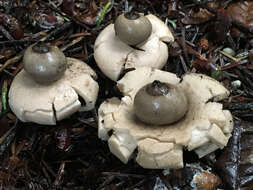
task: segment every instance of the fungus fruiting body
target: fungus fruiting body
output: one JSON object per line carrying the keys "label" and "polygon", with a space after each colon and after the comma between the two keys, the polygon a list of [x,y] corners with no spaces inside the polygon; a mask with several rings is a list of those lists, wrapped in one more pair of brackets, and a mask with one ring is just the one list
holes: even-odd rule
{"label": "fungus fruiting body", "polygon": [[[126,19],[124,15],[122,15],[116,20],[115,25],[113,24],[108,25],[98,36],[95,42],[94,49],[94,57],[98,66],[105,75],[109,78],[114,81],[118,80],[121,73],[126,69],[145,66],[161,69],[166,63],[168,58],[168,50],[167,43],[174,41],[174,37],[168,28],[160,19],[153,15],[149,15],[143,16],[138,14],[139,18],[135,19]],[[127,22],[131,23],[128,32],[127,25],[123,24]],[[128,44],[133,44],[137,43],[134,48]],[[134,37],[128,37],[126,36],[136,36]],[[151,34],[149,31],[151,27]],[[140,23],[137,21],[141,20]],[[150,27],[149,22],[151,25]]]}
{"label": "fungus fruiting body", "polygon": [[115,33],[118,38],[125,43],[129,45],[137,45],[143,42],[148,39],[148,38],[151,34],[152,30],[152,26],[149,20],[144,16],[140,14],[136,13],[125,13],[127,14],[122,14],[118,16],[115,22],[114,27]]}
{"label": "fungus fruiting body", "polygon": [[17,74],[12,83],[9,92],[9,105],[12,110],[21,121],[26,122],[33,122],[46,125],[55,125],[57,120],[61,120],[69,116],[81,108],[81,103],[79,100],[79,96],[84,99],[85,103],[82,108],[85,111],[93,109],[95,104],[98,92],[98,85],[96,81],[96,74],[91,68],[82,61],[72,58],[66,58],[58,48],[40,44],[29,47],[24,56],[24,69]]}
{"label": "fungus fruiting body", "polygon": [[[222,105],[217,102],[229,96],[229,91],[217,81],[205,75],[192,73],[184,75],[182,80],[174,74],[167,72],[146,67],[141,67],[129,72],[117,83],[118,87],[123,94],[123,99],[112,98],[102,103],[98,111],[99,119],[99,137],[103,140],[107,140],[111,152],[119,158],[122,162],[127,163],[136,148],[138,152],[136,159],[139,164],[146,168],[179,168],[183,167],[183,148],[187,148],[189,151],[193,150],[201,157],[220,148],[221,149],[226,145],[233,129],[233,121],[231,113],[227,110],[223,110]],[[151,85],[158,82],[158,94],[166,94],[168,89],[163,87],[168,85],[175,86],[182,91],[174,93],[175,96],[183,96],[179,98],[183,104],[171,102],[174,108],[182,106],[180,113],[181,116],[174,121],[164,121],[161,126],[160,123],[153,123],[144,118],[144,122],[136,116],[136,106],[151,105],[144,102],[139,105],[135,103],[139,92]],[[170,112],[174,109],[166,108],[166,112]],[[149,116],[155,118],[155,113]],[[114,132],[109,137],[109,133]],[[151,93],[154,93],[154,88]]]}

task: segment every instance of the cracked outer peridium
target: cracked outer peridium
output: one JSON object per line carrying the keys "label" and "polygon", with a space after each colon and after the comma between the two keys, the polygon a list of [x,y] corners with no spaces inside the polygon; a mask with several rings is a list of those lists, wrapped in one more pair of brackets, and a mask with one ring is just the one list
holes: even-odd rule
{"label": "cracked outer peridium", "polygon": [[77,59],[71,58],[67,58],[67,69],[62,77],[58,80],[54,82],[45,84],[40,84],[36,82],[23,70],[15,77],[11,85],[9,93],[9,104],[11,109],[22,122],[33,122],[46,125],[55,125],[57,120],[62,120],[80,109],[81,103],[78,96],[82,97],[86,103],[83,108],[84,112],[93,109],[97,98],[99,88],[97,83],[94,79],[97,77],[95,72],[85,63]]}
{"label": "cracked outer peridium", "polygon": [[[108,140],[110,151],[119,158],[122,162],[127,163],[136,148],[138,148],[137,161],[143,168],[179,168],[183,167],[183,147],[189,150],[193,150],[201,157],[219,148],[222,149],[227,143],[233,128],[233,121],[231,113],[227,110],[223,110],[222,104],[216,102],[229,96],[229,91],[217,81],[205,75],[199,74],[186,74],[181,82],[179,78],[174,74],[163,71],[144,67],[142,67],[127,73],[117,84],[124,96],[121,100],[114,98],[109,99],[101,105],[98,112],[99,116],[99,127],[98,136],[103,140]],[[162,126],[153,126],[145,124],[137,119],[134,114],[133,105],[134,96],[141,87],[155,80],[176,84],[183,88],[189,101],[189,109],[185,116],[179,121],[173,124]],[[108,131],[113,131],[112,135],[108,137]]]}
{"label": "cracked outer peridium", "polygon": [[174,41],[174,37],[166,25],[158,18],[151,14],[146,16],[152,24],[152,32],[149,38],[144,42],[136,46],[144,51],[134,49],[121,41],[115,34],[114,27],[113,23],[109,25],[100,33],[95,42],[94,49],[94,57],[98,66],[106,76],[115,81],[118,79],[121,73],[125,69],[146,66],[159,69],[163,67],[166,63],[168,58],[168,48],[165,42],[169,43]]}

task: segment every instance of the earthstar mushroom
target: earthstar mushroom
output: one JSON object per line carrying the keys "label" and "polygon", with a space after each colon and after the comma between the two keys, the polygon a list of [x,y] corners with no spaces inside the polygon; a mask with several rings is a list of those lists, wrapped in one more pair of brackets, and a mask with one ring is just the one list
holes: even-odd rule
{"label": "earthstar mushroom", "polygon": [[[168,50],[167,43],[173,42],[174,38],[167,25],[163,22],[157,17],[151,14],[144,16],[140,16],[140,18],[145,17],[151,24],[151,33],[149,37],[141,43],[135,46],[137,48],[134,48],[125,43],[119,38],[120,34],[125,32],[128,30],[124,29],[120,30],[122,32],[117,32],[117,36],[115,33],[115,29],[119,28],[117,23],[108,25],[98,36],[95,42],[94,49],[94,57],[96,62],[98,66],[105,75],[112,80],[117,81],[121,73],[126,69],[146,66],[160,69],[167,63],[168,55]],[[132,32],[132,29],[129,35],[133,35],[136,34],[140,35],[139,32]],[[132,37],[130,38],[136,41],[136,38]],[[144,37],[149,35],[143,33]],[[141,28],[138,28],[140,32]],[[142,42],[143,39],[140,38]],[[123,36],[127,34],[121,35]]]}
{"label": "earthstar mushroom", "polygon": [[[187,148],[189,151],[194,150],[200,158],[220,148],[221,150],[226,145],[233,129],[233,121],[231,113],[227,110],[223,110],[222,104],[216,102],[228,97],[229,91],[217,81],[205,75],[192,73],[184,75],[182,79],[178,78],[175,74],[147,67],[140,67],[126,74],[122,79],[117,82],[118,87],[123,94],[123,99],[111,98],[101,104],[98,111],[99,126],[98,135],[103,140],[107,140],[111,152],[123,162],[127,163],[136,148],[138,151],[136,160],[143,168],[181,168],[184,166],[183,159],[183,148]],[[185,115],[175,122],[169,124],[159,125],[144,122],[137,118],[135,112],[134,100],[137,93],[142,87],[156,80],[174,85],[183,90],[188,102],[188,110]]]}
{"label": "earthstar mushroom", "polygon": [[[98,95],[98,85],[96,81],[96,73],[86,64],[78,59],[70,58],[62,58],[62,54],[60,52],[60,58],[55,57],[59,53],[56,47],[50,47],[50,49],[57,52],[57,53],[45,53],[41,55],[33,54],[35,55],[25,55],[25,61],[29,61],[25,65],[25,69],[21,70],[15,77],[11,85],[9,92],[9,104],[11,109],[20,120],[24,122],[33,122],[45,125],[55,125],[57,121],[61,120],[69,116],[81,108],[81,103],[79,100],[79,96],[84,99],[85,103],[82,108],[84,112],[93,109]],[[44,60],[38,60],[38,57],[42,58],[46,56],[49,57]],[[28,48],[28,54],[32,47],[36,47],[36,45]],[[45,45],[39,44],[40,48]],[[54,61],[50,60],[51,58],[56,60]],[[39,66],[36,67],[37,62]]]}

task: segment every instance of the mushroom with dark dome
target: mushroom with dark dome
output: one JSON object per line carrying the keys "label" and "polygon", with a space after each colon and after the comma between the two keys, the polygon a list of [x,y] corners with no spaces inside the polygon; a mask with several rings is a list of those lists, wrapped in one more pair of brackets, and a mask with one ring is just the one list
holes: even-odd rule
{"label": "mushroom with dark dome", "polygon": [[[43,43],[38,43],[31,46],[25,51],[23,61],[24,65],[24,69],[17,74],[11,84],[9,92],[9,104],[11,109],[20,120],[24,122],[33,122],[45,125],[55,125],[57,121],[64,119],[79,110],[88,111],[94,108],[98,93],[98,85],[96,81],[96,73],[86,64],[78,59],[70,58],[66,58],[62,52],[56,46],[49,46]],[[79,100],[79,97],[83,98],[85,103],[83,106]]]}
{"label": "mushroom with dark dome", "polygon": [[95,42],[94,49],[94,57],[98,66],[105,75],[113,81],[117,81],[123,71],[132,68],[141,67],[145,66],[160,69],[167,63],[168,55],[168,44],[174,41],[174,38],[166,24],[157,17],[151,14],[145,16],[139,13],[133,13],[128,13],[122,14],[116,19],[115,24],[111,24],[101,31]]}
{"label": "mushroom with dark dome", "polygon": [[117,86],[124,96],[121,99],[115,98],[108,99],[100,105],[98,112],[99,125],[98,134],[102,140],[107,140],[111,152],[123,162],[127,163],[137,149],[136,162],[145,168],[155,168],[159,169],[172,168],[181,168],[184,166],[183,159],[183,148],[195,151],[200,158],[214,151],[225,147],[233,129],[233,119],[230,111],[223,109],[222,104],[217,102],[229,96],[229,91],[219,82],[205,75],[193,73],[186,74],[180,79],[175,74],[147,67],[139,67],[132,71],[126,73],[124,77],[117,82]]}

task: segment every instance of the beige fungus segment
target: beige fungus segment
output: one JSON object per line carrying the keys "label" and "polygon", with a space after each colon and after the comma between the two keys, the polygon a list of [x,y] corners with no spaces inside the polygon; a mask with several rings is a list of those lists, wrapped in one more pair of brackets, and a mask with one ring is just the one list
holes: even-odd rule
{"label": "beige fungus segment", "polygon": [[138,154],[136,159],[137,161],[142,167],[147,168],[159,169],[160,168],[182,168],[183,166],[183,162],[182,157],[183,159],[182,152],[182,148],[174,145],[173,143],[162,142],[152,139],[147,138],[138,142]]}
{"label": "beige fungus segment", "polygon": [[[117,139],[122,139],[118,142],[119,146],[114,145],[112,153],[117,152],[115,155],[125,163],[132,156],[128,153],[126,156],[126,151],[121,148],[124,142],[124,138],[131,139],[137,142],[138,148],[137,162],[142,166],[146,168],[178,168],[183,166],[182,150],[183,146],[189,150],[194,150],[201,158],[207,154],[225,146],[233,128],[233,122],[231,113],[227,110],[223,110],[222,104],[215,102],[214,100],[221,100],[228,97],[229,91],[217,81],[204,75],[191,73],[184,76],[181,82],[177,76],[167,72],[146,67],[140,67],[133,71],[127,73],[117,84],[124,97],[120,100],[116,98],[110,99],[101,104],[98,112],[99,118],[99,138],[106,140],[109,138],[107,132],[110,131],[117,135]],[[179,85],[184,91],[188,98],[189,108],[185,116],[179,121],[173,124],[161,126],[153,126],[142,122],[137,119],[134,113],[133,106],[134,97],[138,90],[143,86],[155,80],[159,80],[162,82],[166,82]],[[171,157],[179,161],[172,164]],[[128,131],[121,137],[119,132]]]}
{"label": "beige fungus segment", "polygon": [[17,75],[13,81],[9,93],[9,103],[10,107],[20,120],[27,122],[33,122],[41,124],[50,125],[56,124],[56,120],[60,120],[65,118],[80,109],[81,104],[78,98],[78,95],[82,97],[86,103],[84,110],[88,110],[93,108],[95,104],[98,92],[98,85],[94,79],[96,79],[96,74],[91,68],[82,61],[72,58],[67,58],[67,69],[63,76],[58,80],[52,83],[42,84],[36,82],[23,70],[19,73]]}
{"label": "beige fungus segment", "polygon": [[171,83],[172,84],[178,84],[180,80],[181,79],[177,78],[175,74],[166,72],[159,70],[152,69],[148,67],[142,67],[140,71],[142,72],[130,72],[126,73],[124,77],[122,79],[118,81],[117,85],[120,90],[123,94],[125,96],[130,96],[133,101],[135,95],[140,88],[145,85],[154,81],[154,80],[158,80]]}
{"label": "beige fungus segment", "polygon": [[208,133],[208,135],[210,139],[213,143],[214,144],[215,144],[221,148],[224,148],[225,144],[226,145],[228,141],[228,139],[224,134],[220,128],[221,127],[219,127],[215,124],[214,123]]}
{"label": "beige fungus segment", "polygon": [[164,22],[157,17],[151,14],[145,16],[148,18],[152,25],[152,34],[156,36],[162,41],[166,42],[170,43],[168,42],[173,42],[174,40],[174,38],[169,29],[164,23]]}
{"label": "beige fungus segment", "polygon": [[174,37],[168,28],[160,19],[153,15],[148,15],[146,16],[152,24],[152,32],[150,36],[146,41],[136,46],[142,50],[135,49],[122,42],[115,34],[114,27],[113,23],[109,25],[100,33],[95,42],[94,49],[94,57],[99,67],[103,72],[106,76],[115,81],[118,79],[121,73],[124,69],[131,68],[146,66],[154,68],[162,68],[166,64],[168,56],[168,46],[162,41],[170,42],[174,41]]}
{"label": "beige fungus segment", "polygon": [[223,132],[229,136],[231,135],[233,128],[234,124],[233,119],[231,112],[227,110],[223,110],[224,115],[226,119],[226,123],[222,128]]}
{"label": "beige fungus segment", "polygon": [[129,135],[129,131],[125,129],[121,130],[119,130],[115,131],[113,135],[108,139],[108,144],[111,152],[119,158],[125,163],[127,163],[130,157],[136,148],[137,147],[137,143],[135,139],[134,139],[132,135]]}
{"label": "beige fungus segment", "polygon": [[[98,115],[101,117],[98,117],[98,129],[99,127],[98,134],[99,138],[100,138],[103,140],[108,140],[109,136],[108,135],[108,131],[109,131],[113,128],[111,128],[115,123],[115,121],[112,114],[119,109],[120,101],[118,98],[112,98],[108,100],[107,100],[103,103],[100,106],[99,110],[98,111]],[[105,128],[108,126],[109,126],[109,128]],[[112,123],[107,123],[110,122]]]}
{"label": "beige fungus segment", "polygon": [[146,51],[131,51],[127,56],[125,63],[125,67],[126,69],[130,68],[146,66],[151,66],[149,67],[161,69],[166,63],[168,56],[168,52],[167,45],[160,40],[157,36],[154,36],[147,41],[138,48],[145,50]]}
{"label": "beige fungus segment", "polygon": [[99,35],[95,42],[94,51],[94,57],[96,61],[97,64],[103,73],[111,79],[115,81],[117,80],[121,72],[123,71],[127,56],[133,49],[129,46],[120,41],[115,35],[114,28],[114,26],[115,25],[111,24],[105,28]]}
{"label": "beige fungus segment", "polygon": [[214,144],[211,142],[208,143],[194,150],[198,155],[199,158],[201,158],[210,153],[220,148],[215,144]]}

